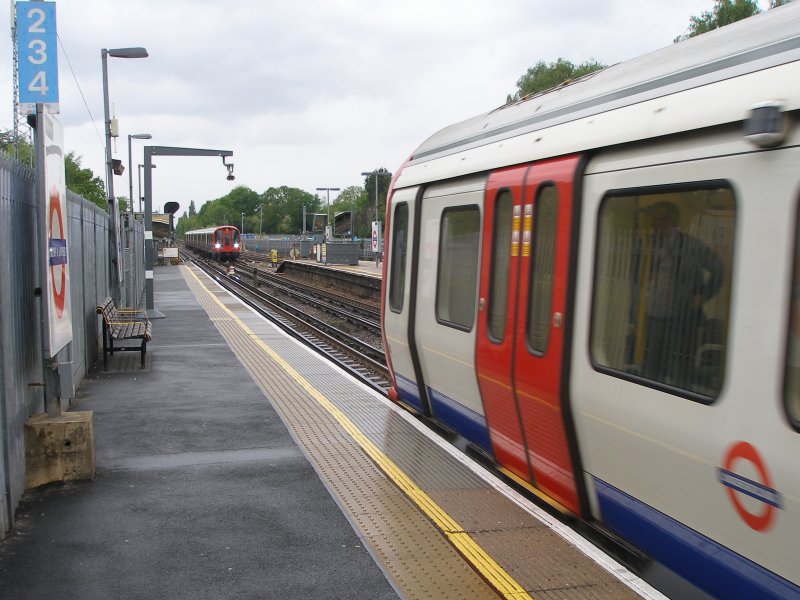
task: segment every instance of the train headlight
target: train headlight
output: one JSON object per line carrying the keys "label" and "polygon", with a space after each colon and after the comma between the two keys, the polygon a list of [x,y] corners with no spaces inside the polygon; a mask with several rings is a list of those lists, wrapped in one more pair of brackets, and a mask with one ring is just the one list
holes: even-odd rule
{"label": "train headlight", "polygon": [[239,243],[237,242],[233,244],[233,247],[236,249],[240,248],[239,247]]}
{"label": "train headlight", "polygon": [[214,244],[214,248],[216,249],[220,249],[221,248],[221,244],[218,242]]}

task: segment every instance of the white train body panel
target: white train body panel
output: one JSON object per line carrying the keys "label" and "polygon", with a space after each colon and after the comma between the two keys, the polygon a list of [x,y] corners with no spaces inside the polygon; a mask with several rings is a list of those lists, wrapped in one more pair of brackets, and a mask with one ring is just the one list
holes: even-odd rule
{"label": "white train body panel", "polygon": [[[782,577],[797,582],[796,560],[800,527],[800,481],[796,465],[787,457],[800,454],[800,436],[787,422],[783,399],[783,368],[795,223],[786,216],[795,214],[800,193],[800,149],[796,148],[753,156],[751,148],[735,138],[728,146],[672,148],[647,155],[659,159],[654,166],[642,166],[643,149],[600,156],[591,162],[585,178],[576,307],[575,350],[570,387],[584,467],[593,489],[599,480],[721,545],[724,559],[734,560],[731,550],[759,564],[767,564]],[[718,398],[707,405],[599,372],[592,364],[590,340],[591,299],[598,209],[606,191],[713,179],[728,180],[735,191],[737,224],[728,351],[724,385]],[[727,451],[741,439],[756,447],[770,476],[770,486],[781,494],[782,505],[768,531],[755,531],[741,518],[719,477]],[[764,512],[764,503],[737,492],[736,496],[744,510],[756,516]],[[751,464],[738,466],[754,482],[762,477]],[[604,517],[595,499],[593,510],[600,520]],[[711,158],[697,160],[700,150]],[[722,150],[741,154],[721,155]]]}
{"label": "white train body panel", "polygon": [[[417,379],[409,345],[409,315],[411,310],[412,270],[410,250],[414,242],[413,229],[409,227],[402,232],[403,240],[396,241],[397,234],[392,237],[396,248],[402,255],[386,263],[387,281],[393,282],[387,296],[383,314],[383,330],[387,356],[391,357],[391,362],[401,400],[422,411],[421,401],[417,389]],[[394,226],[399,210],[407,210],[406,223],[414,223],[417,207],[415,201],[418,188],[407,188],[395,192],[392,197],[389,210],[393,217],[392,222]]]}
{"label": "white train body panel", "polygon": [[[396,311],[384,302],[384,335],[398,397],[497,457],[501,467],[555,498],[541,482],[554,473],[573,485],[563,506],[631,543],[710,594],[722,597],[800,597],[800,286],[800,6],[797,2],[603,71],[591,77],[443,129],[421,145],[397,175],[387,213],[386,295],[395,285],[395,210],[406,202],[408,219],[402,294],[395,296]],[[439,288],[459,270],[442,262],[461,243],[450,239],[444,220],[466,207],[477,212],[478,283],[456,294],[472,312],[451,318]],[[771,145],[745,135],[744,127],[763,127],[751,109],[768,105],[779,125]],[[508,299],[502,340],[485,334],[497,307],[488,306],[497,280]],[[682,241],[681,251],[661,246],[665,217]],[[686,300],[680,319],[658,312],[680,295]],[[510,274],[506,282],[492,273],[495,256],[503,255]],[[555,242],[538,255],[539,222]],[[681,270],[683,261],[698,265],[690,287]],[[675,284],[668,291],[653,281],[669,271]],[[560,305],[542,309],[541,289]],[[553,203],[539,203],[541,191],[549,185]],[[539,338],[557,340],[556,346],[536,347]],[[501,206],[503,187],[512,201]],[[651,341],[658,332],[665,343]]]}
{"label": "white train body panel", "polygon": [[[445,211],[461,207],[476,207],[479,215],[482,211],[484,178],[480,178],[429,187],[424,192],[421,209],[419,268],[417,288],[415,336],[420,353],[420,367],[426,385],[433,415],[449,410],[458,413],[452,424],[458,429],[461,421],[480,423],[485,428],[482,405],[475,372],[475,325],[466,330],[443,325],[441,315],[437,315],[437,303],[442,301],[437,295],[437,279],[445,257],[441,256],[439,245],[442,215]],[[474,324],[477,307],[477,289],[470,287],[463,294],[472,296],[468,302],[473,307],[470,321]]]}

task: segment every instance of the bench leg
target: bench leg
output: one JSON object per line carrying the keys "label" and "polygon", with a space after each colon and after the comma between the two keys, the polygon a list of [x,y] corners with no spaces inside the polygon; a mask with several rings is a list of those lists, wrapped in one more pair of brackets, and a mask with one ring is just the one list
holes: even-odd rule
{"label": "bench leg", "polygon": [[143,369],[145,366],[146,345],[146,340],[143,340],[141,347],[141,368]]}
{"label": "bench leg", "polygon": [[107,370],[107,328],[105,322],[103,324],[103,362],[104,370]]}

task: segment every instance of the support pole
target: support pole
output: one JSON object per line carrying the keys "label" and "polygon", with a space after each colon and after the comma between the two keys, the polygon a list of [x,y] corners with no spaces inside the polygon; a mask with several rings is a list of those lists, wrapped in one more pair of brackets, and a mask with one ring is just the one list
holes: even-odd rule
{"label": "support pole", "polygon": [[145,146],[144,151],[145,162],[144,166],[145,214],[144,222],[145,232],[145,279],[146,313],[149,319],[159,318],[163,318],[164,314],[158,311],[154,307],[154,244],[152,226],[152,158],[153,146]]}

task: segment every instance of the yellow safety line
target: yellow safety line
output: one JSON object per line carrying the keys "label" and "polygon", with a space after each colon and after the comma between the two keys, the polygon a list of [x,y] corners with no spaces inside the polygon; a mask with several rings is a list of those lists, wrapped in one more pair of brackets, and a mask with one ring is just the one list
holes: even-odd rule
{"label": "yellow safety line", "polygon": [[339,409],[258,336],[214,295],[208,289],[191,269],[186,269],[208,293],[208,297],[217,303],[266,354],[273,360],[332,416],[383,472],[405,493],[448,539],[451,543],[484,579],[503,597],[513,599],[531,599],[530,595],[470,537],[468,533],[422,490],[387,456]]}

